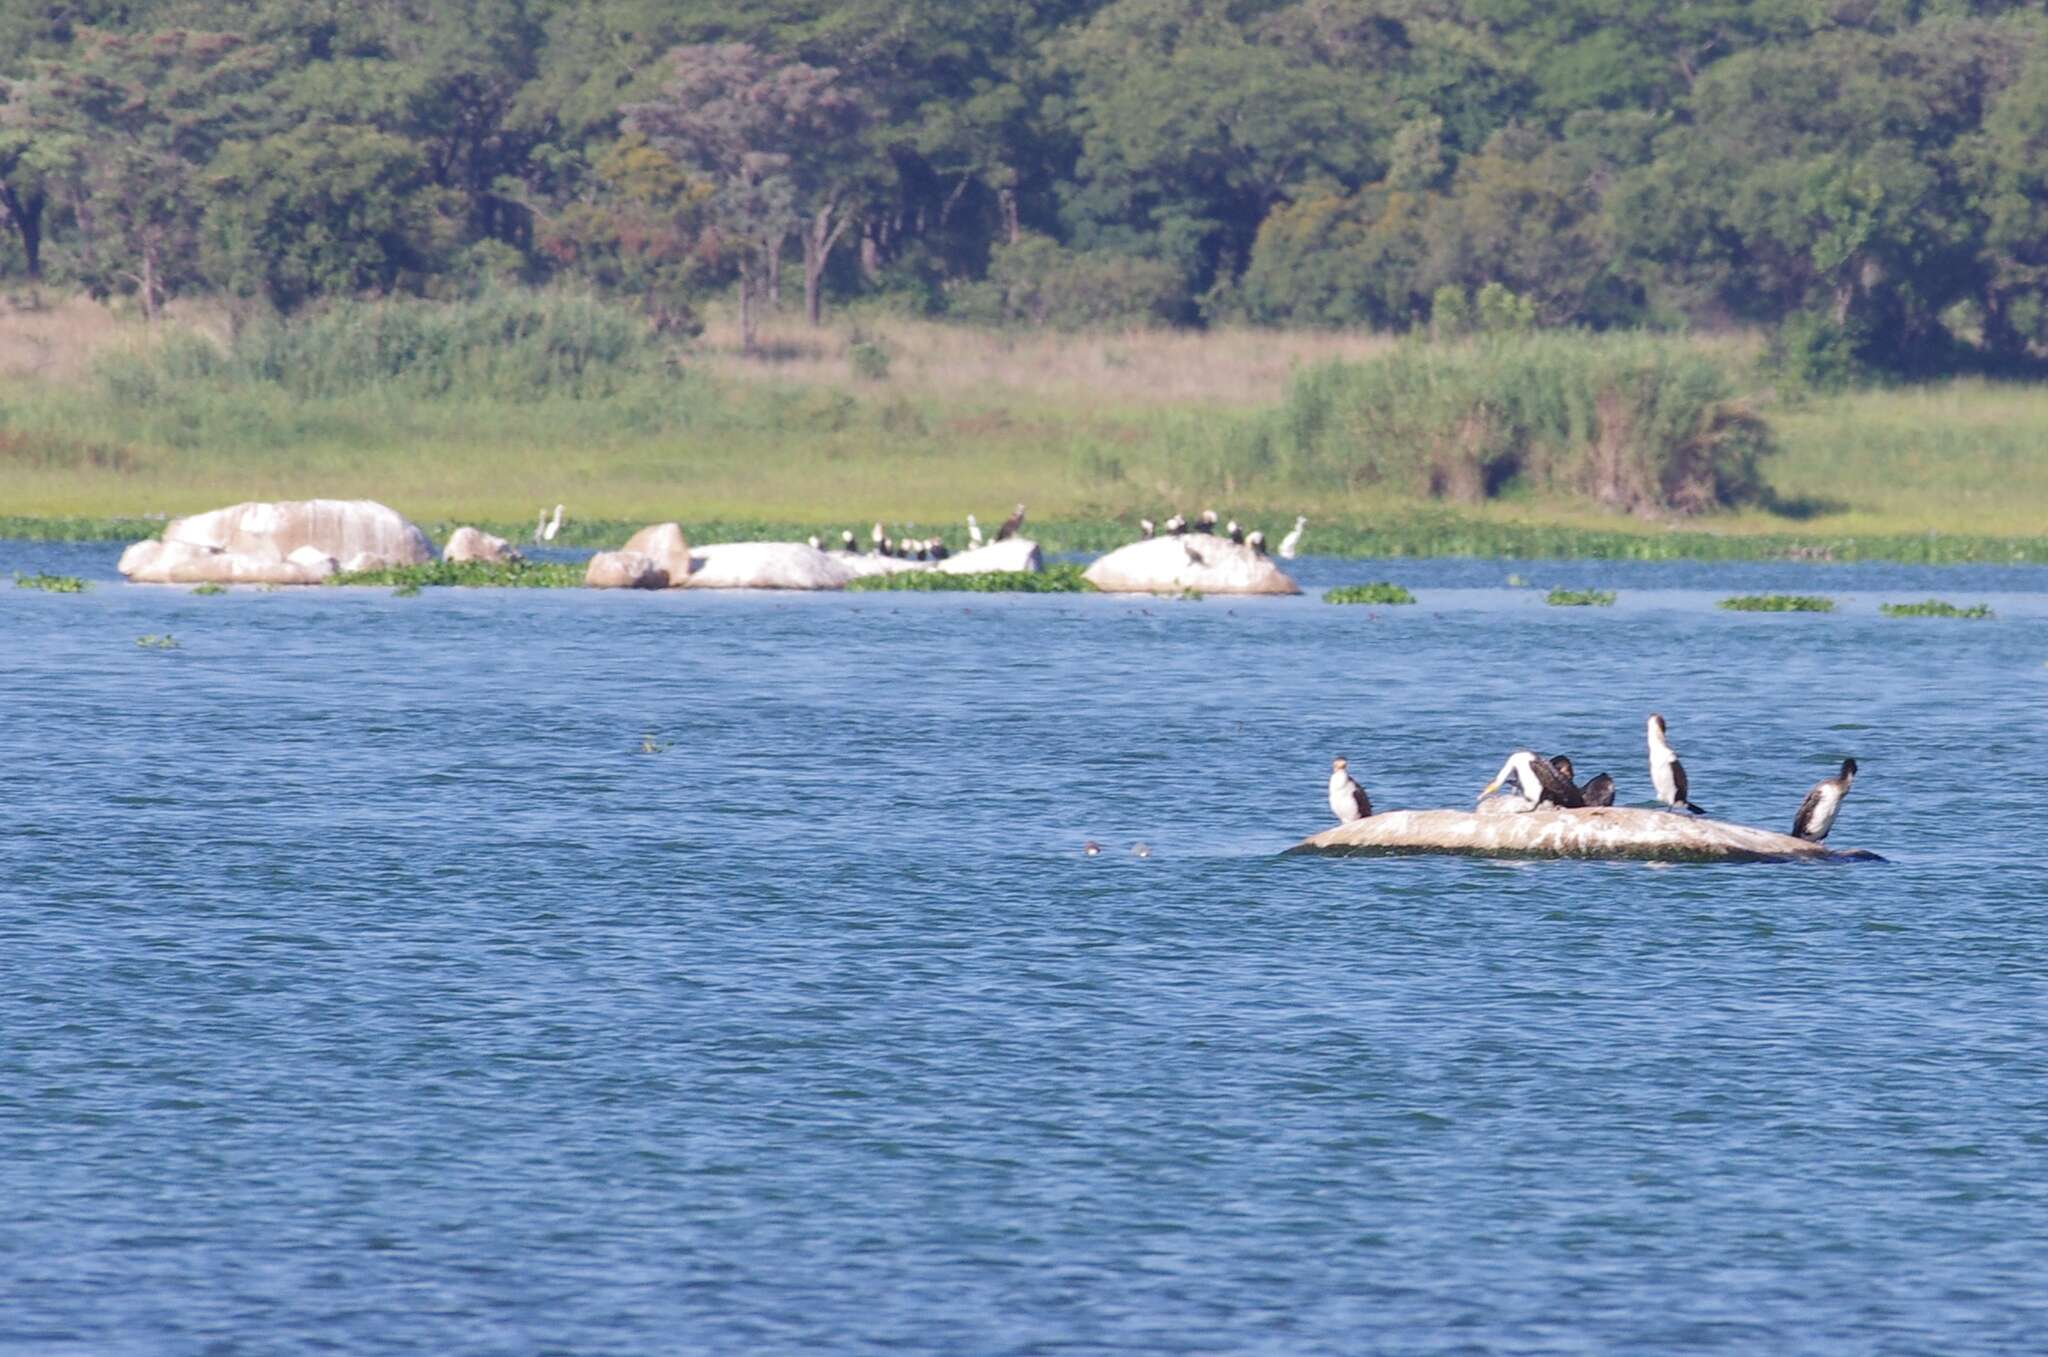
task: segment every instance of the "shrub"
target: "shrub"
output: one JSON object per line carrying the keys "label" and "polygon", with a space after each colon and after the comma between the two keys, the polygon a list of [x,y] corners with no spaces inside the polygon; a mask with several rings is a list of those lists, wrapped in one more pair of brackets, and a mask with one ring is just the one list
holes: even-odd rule
{"label": "shrub", "polygon": [[1333,604],[1407,605],[1415,602],[1413,595],[1405,588],[1397,584],[1386,582],[1369,583],[1336,587],[1324,592],[1323,602]]}
{"label": "shrub", "polygon": [[879,341],[867,339],[856,339],[849,345],[848,354],[851,369],[855,376],[864,380],[877,381],[885,380],[889,374],[891,358],[888,349]]}
{"label": "shrub", "polygon": [[1163,262],[1103,251],[1074,252],[1043,236],[1028,235],[1015,244],[993,250],[985,281],[955,289],[948,309],[958,318],[1000,325],[1024,325],[1064,330],[1166,323],[1182,318],[1190,303],[1180,271]]}

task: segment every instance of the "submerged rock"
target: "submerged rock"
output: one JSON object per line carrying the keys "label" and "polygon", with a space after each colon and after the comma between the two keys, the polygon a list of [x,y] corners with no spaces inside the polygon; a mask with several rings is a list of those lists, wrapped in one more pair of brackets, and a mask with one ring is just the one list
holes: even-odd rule
{"label": "submerged rock", "polygon": [[130,581],[152,583],[239,583],[316,584],[338,569],[356,570],[420,564],[433,560],[432,545],[420,529],[395,511],[374,501],[315,500],[280,502],[249,502],[170,521],[158,539],[136,543],[123,552],[118,568]]}
{"label": "submerged rock", "polygon": [[1011,538],[1000,542],[994,542],[950,556],[930,567],[940,573],[955,574],[969,574],[989,572],[1039,572],[1043,570],[1042,553],[1037,543],[1028,539]]}
{"label": "submerged rock", "polygon": [[1300,594],[1300,587],[1267,557],[1252,548],[1231,542],[1228,538],[1196,533],[1148,539],[1127,545],[1100,558],[1084,572],[1084,578],[1103,592],[1238,594]]}
{"label": "submerged rock", "polygon": [[629,551],[608,551],[597,553],[591,558],[586,570],[584,585],[593,588],[645,589],[662,589],[669,585],[669,577],[652,559],[642,553]]}
{"label": "submerged rock", "polygon": [[646,556],[665,575],[666,587],[678,588],[686,586],[692,569],[691,551],[678,523],[669,522],[646,527],[633,534],[621,550]]}
{"label": "submerged rock", "polygon": [[482,531],[472,526],[460,526],[451,533],[443,550],[443,559],[448,562],[483,562],[495,564],[507,564],[522,559],[520,554],[506,539]]}
{"label": "submerged rock", "polygon": [[706,545],[691,550],[692,570],[687,582],[691,588],[749,588],[803,590],[842,589],[853,574],[844,561],[805,543],[749,542]]}
{"label": "submerged rock", "polygon": [[1562,809],[1547,806],[1519,813],[1502,808],[1473,811],[1447,809],[1386,812],[1332,828],[1305,839],[1288,852],[1340,855],[1440,854],[1496,858],[1583,858],[1683,862],[1737,862],[1870,859],[1870,854],[1834,854],[1821,845],[1768,830],[1659,810],[1609,807]]}

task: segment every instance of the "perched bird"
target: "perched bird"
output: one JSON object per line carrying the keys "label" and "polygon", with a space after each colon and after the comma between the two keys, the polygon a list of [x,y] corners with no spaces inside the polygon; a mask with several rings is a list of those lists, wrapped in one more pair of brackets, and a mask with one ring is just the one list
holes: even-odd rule
{"label": "perched bird", "polygon": [[1266,538],[1262,530],[1254,530],[1246,537],[1246,543],[1259,555],[1263,557],[1266,553]]}
{"label": "perched bird", "polygon": [[1590,779],[1580,788],[1582,799],[1587,807],[1612,807],[1615,799],[1615,783],[1611,776],[1605,773],[1601,773]]}
{"label": "perched bird", "polygon": [[871,543],[877,551],[881,551],[886,540],[886,536],[882,524],[878,521],[872,525],[870,536]]}
{"label": "perched bird", "polygon": [[822,550],[822,539],[816,534],[811,534],[808,539],[808,545],[814,550]]}
{"label": "perched bird", "polygon": [[1278,554],[1284,559],[1294,559],[1305,528],[1305,517],[1298,516],[1294,528],[1284,536],[1278,549]]}
{"label": "perched bird", "polygon": [[1177,512],[1167,519],[1164,525],[1166,533],[1170,536],[1180,536],[1187,530],[1187,522],[1183,516]]}
{"label": "perched bird", "polygon": [[1647,738],[1652,782],[1659,799],[1672,808],[1683,808],[1697,814],[1706,814],[1702,808],[1688,800],[1688,779],[1676,752],[1668,743],[1666,724],[1662,715],[1652,713],[1647,720]]}
{"label": "perched bird", "polygon": [[1551,757],[1550,761],[1553,767],[1568,781],[1575,781],[1575,768],[1572,760],[1566,755],[1560,754]]}
{"label": "perched bird", "polygon": [[842,550],[851,553],[855,552],[857,547],[857,540],[852,530],[842,530],[841,538]]}
{"label": "perched bird", "polygon": [[879,554],[886,557],[894,557],[898,554],[894,540],[884,536],[876,548]]}
{"label": "perched bird", "polygon": [[1517,779],[1532,808],[1547,803],[1566,808],[1583,807],[1583,798],[1576,787],[1549,762],[1531,750],[1519,750],[1509,756],[1498,774],[1481,792],[1482,797],[1489,795],[1502,786],[1511,776]]}
{"label": "perched bird", "polygon": [[1000,525],[996,532],[994,540],[1000,542],[1014,537],[1022,526],[1025,518],[1025,505],[1020,502],[1016,507],[1015,512]]}
{"label": "perched bird", "polygon": [[1218,520],[1218,514],[1212,508],[1201,513],[1195,527],[1195,531],[1207,534],[1212,534],[1216,531]]}
{"label": "perched bird", "polygon": [[1796,814],[1792,830],[1792,836],[1814,842],[1824,841],[1830,831],[1841,806],[1849,791],[1858,769],[1857,761],[1852,758],[1843,762],[1838,776],[1818,782],[1807,795]]}
{"label": "perched bird", "polygon": [[554,508],[552,518],[542,532],[542,541],[554,541],[562,525],[564,510],[564,504],[558,503]]}
{"label": "perched bird", "polygon": [[1372,816],[1372,808],[1366,792],[1348,773],[1348,763],[1344,757],[1334,758],[1328,788],[1329,806],[1342,824]]}
{"label": "perched bird", "polygon": [[1148,518],[1140,518],[1141,539],[1152,539],[1155,534],[1155,523]]}
{"label": "perched bird", "polygon": [[1084,855],[1091,857],[1099,855],[1101,851],[1100,845],[1096,841],[1090,840],[1084,841],[1083,851]]}
{"label": "perched bird", "polygon": [[929,540],[929,551],[930,559],[934,561],[941,561],[947,559],[950,553],[942,538],[935,537]]}
{"label": "perched bird", "polygon": [[970,513],[966,518],[969,540],[972,547],[979,547],[983,545],[983,535],[974,515]]}
{"label": "perched bird", "polygon": [[1234,518],[1227,523],[1226,534],[1233,543],[1239,545],[1245,545],[1245,531]]}

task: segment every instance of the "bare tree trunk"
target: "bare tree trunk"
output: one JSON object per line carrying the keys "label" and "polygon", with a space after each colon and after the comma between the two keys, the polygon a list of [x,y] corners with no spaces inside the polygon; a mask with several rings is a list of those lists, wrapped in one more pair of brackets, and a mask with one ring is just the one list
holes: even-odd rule
{"label": "bare tree trunk", "polygon": [[808,323],[814,327],[821,324],[821,290],[822,276],[832,251],[849,225],[852,218],[839,213],[839,197],[835,194],[813,217],[802,237],[805,281],[805,310]]}
{"label": "bare tree trunk", "polygon": [[1017,196],[1014,188],[1006,186],[998,190],[999,205],[1008,243],[1013,246],[1019,243],[1021,236],[1021,228]]}
{"label": "bare tree trunk", "polygon": [[27,275],[31,281],[39,281],[41,276],[40,251],[45,194],[36,192],[23,196],[12,185],[0,184],[0,212],[18,233],[25,256]]}
{"label": "bare tree trunk", "polygon": [[158,288],[157,245],[152,241],[146,241],[142,247],[142,274],[140,280],[140,293],[146,322],[154,325],[158,313],[157,292]]}
{"label": "bare tree trunk", "polygon": [[871,284],[879,282],[881,269],[880,246],[874,226],[870,224],[863,228],[860,243],[860,267],[864,279]]}
{"label": "bare tree trunk", "polygon": [[766,282],[767,286],[767,298],[771,309],[779,311],[781,303],[781,276],[782,260],[787,234],[775,236],[767,258]]}
{"label": "bare tree trunk", "polygon": [[754,274],[751,265],[751,252],[743,251],[741,257],[739,289],[739,316],[742,352],[746,355],[752,355],[755,350],[755,322],[753,311]]}

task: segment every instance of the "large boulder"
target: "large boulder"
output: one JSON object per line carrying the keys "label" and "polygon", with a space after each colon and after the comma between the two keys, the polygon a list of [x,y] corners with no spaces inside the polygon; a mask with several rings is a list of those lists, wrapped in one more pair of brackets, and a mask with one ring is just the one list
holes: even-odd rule
{"label": "large boulder", "polygon": [[1822,845],[1773,831],[1666,811],[1619,807],[1562,809],[1546,806],[1515,814],[1506,806],[1472,811],[1449,809],[1387,812],[1339,825],[1307,838],[1288,852],[1368,856],[1434,854],[1495,858],[1588,858],[1683,862],[1744,862],[1810,860],[1870,860],[1873,854],[1832,852]]}
{"label": "large boulder", "polygon": [[638,552],[622,551],[596,552],[586,567],[585,586],[590,588],[661,589],[670,585],[669,576],[651,558]]}
{"label": "large boulder", "polygon": [[133,582],[316,584],[335,570],[365,570],[431,562],[433,548],[423,532],[397,512],[374,501],[311,500],[286,502],[248,502],[171,521],[158,539],[134,544],[124,552],[118,569]]}
{"label": "large boulder", "polygon": [[949,556],[932,567],[937,571],[950,574],[969,574],[989,572],[1038,572],[1043,570],[1043,558],[1038,544],[1031,540],[1013,537]]}
{"label": "large boulder", "polygon": [[806,543],[750,542],[704,545],[691,550],[692,569],[687,583],[690,588],[750,588],[804,590],[842,589],[853,574],[844,562]]}
{"label": "large boulder", "polygon": [[505,539],[482,531],[472,526],[460,526],[453,531],[443,549],[443,560],[451,563],[480,562],[495,564],[507,564],[521,559],[520,553]]}
{"label": "large boulder", "polygon": [[686,586],[692,568],[691,551],[679,526],[672,521],[646,527],[633,534],[624,545],[623,551],[643,555],[653,562],[665,575],[668,587],[680,588]]}
{"label": "large boulder", "polygon": [[1223,537],[1197,533],[1140,540],[1099,558],[1083,574],[1100,591],[1133,593],[1300,594],[1300,587],[1264,554]]}

